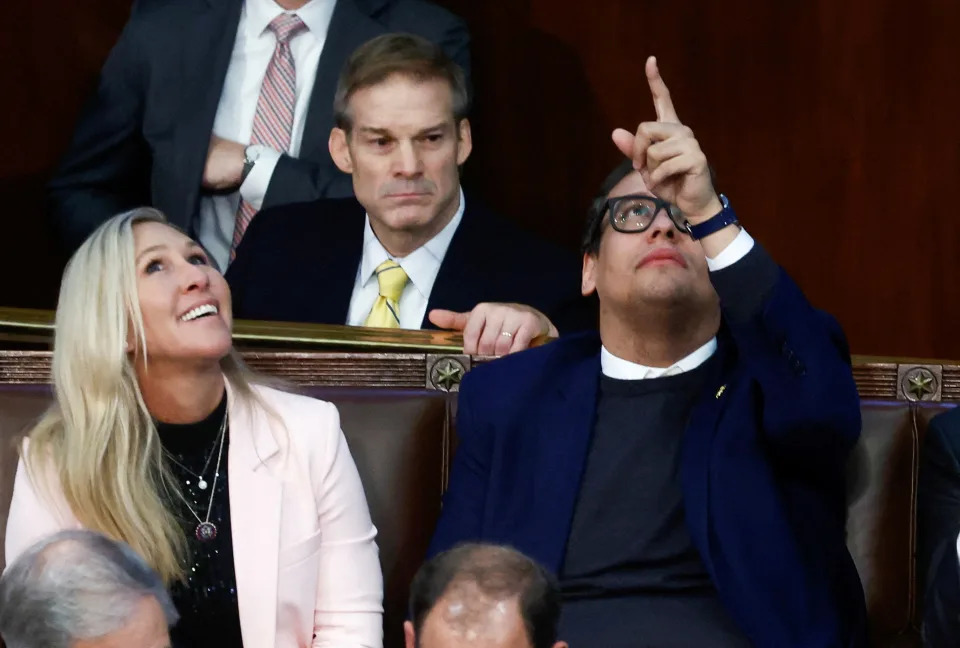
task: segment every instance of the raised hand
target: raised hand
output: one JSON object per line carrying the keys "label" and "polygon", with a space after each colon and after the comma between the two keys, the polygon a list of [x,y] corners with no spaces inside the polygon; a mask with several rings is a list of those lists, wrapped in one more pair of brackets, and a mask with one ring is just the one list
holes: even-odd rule
{"label": "raised hand", "polygon": [[634,134],[620,127],[613,132],[612,138],[617,147],[631,160],[652,193],[662,199],[676,204],[693,225],[703,221],[719,212],[722,208],[712,183],[706,158],[691,129],[680,122],[668,89],[660,74],[655,56],[646,60],[645,70],[658,121],[641,123]]}

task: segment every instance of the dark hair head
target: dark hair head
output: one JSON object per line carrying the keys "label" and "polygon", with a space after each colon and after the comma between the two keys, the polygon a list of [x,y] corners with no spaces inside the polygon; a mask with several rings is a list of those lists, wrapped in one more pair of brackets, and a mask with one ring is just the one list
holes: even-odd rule
{"label": "dark hair head", "polygon": [[377,85],[395,75],[405,76],[417,82],[440,80],[446,81],[451,89],[454,118],[458,124],[469,113],[469,97],[463,70],[445,54],[441,47],[419,36],[403,33],[393,33],[379,36],[368,41],[355,50],[346,63],[339,78],[334,100],[334,118],[336,126],[350,133],[352,122],[348,109],[350,97],[359,90]]}
{"label": "dark hair head", "polygon": [[411,585],[409,610],[416,636],[419,637],[426,617],[444,595],[460,586],[473,586],[489,600],[500,601],[511,598],[517,598],[531,648],[550,648],[555,643],[560,612],[560,597],[558,585],[552,575],[536,562],[518,551],[509,547],[487,544],[468,543],[459,545],[436,556],[421,567]]}
{"label": "dark hair head", "polygon": [[610,172],[601,184],[599,192],[593,200],[588,211],[587,221],[581,246],[582,253],[594,255],[598,253],[603,229],[602,224],[606,215],[605,205],[611,190],[622,180],[634,170],[632,160],[624,159],[614,170]]}

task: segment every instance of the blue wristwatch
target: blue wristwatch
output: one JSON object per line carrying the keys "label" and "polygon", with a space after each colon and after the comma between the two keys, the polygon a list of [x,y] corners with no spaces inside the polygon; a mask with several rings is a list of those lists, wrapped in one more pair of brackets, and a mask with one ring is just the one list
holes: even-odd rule
{"label": "blue wristwatch", "polygon": [[701,239],[720,230],[729,225],[739,223],[737,217],[726,196],[722,193],[718,196],[722,205],[721,211],[705,221],[696,225],[687,223],[688,231],[691,237],[695,240]]}

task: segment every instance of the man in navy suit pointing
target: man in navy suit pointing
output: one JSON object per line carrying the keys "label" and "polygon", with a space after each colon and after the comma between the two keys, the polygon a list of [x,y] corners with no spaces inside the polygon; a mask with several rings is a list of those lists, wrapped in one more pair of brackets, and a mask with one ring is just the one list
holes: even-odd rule
{"label": "man in navy suit pointing", "polygon": [[866,647],[866,618],[862,587],[845,543],[845,459],[860,433],[859,403],[843,332],[833,318],[811,307],[797,286],[739,224],[730,201],[715,191],[706,158],[690,128],[681,123],[652,56],[645,67],[658,121],[642,122],[634,133],[618,128],[611,137],[629,161],[613,172],[591,209],[583,251],[582,292],[600,297],[599,332],[572,336],[474,369],[461,384],[457,429],[459,445],[431,555],[461,542],[479,540],[512,545],[558,573],[563,595],[560,634],[573,646]]}

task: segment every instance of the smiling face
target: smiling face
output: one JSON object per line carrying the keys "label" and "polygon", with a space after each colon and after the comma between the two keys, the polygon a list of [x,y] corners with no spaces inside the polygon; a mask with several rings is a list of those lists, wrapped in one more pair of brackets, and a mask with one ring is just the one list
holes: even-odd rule
{"label": "smiling face", "polygon": [[156,222],[141,222],[134,226],[136,282],[149,364],[166,363],[205,364],[219,361],[230,352],[232,342],[232,315],[230,291],[222,275],[211,265],[205,252],[196,242],[172,227]]}
{"label": "smiling face", "polygon": [[[677,229],[665,212],[660,212],[647,230],[637,233],[625,233],[614,230],[605,217],[602,223],[599,248],[596,254],[588,253],[584,255],[582,286],[585,295],[596,290],[603,306],[621,309],[639,305],[658,307],[686,307],[696,303],[715,304],[717,297],[710,280],[705,256],[701,245]],[[631,172],[610,190],[609,197],[650,193],[639,173]]]}

